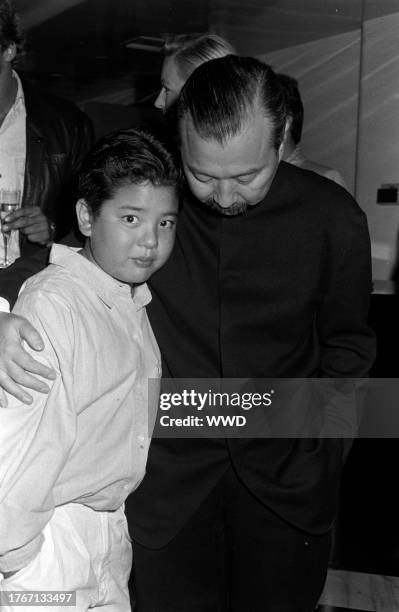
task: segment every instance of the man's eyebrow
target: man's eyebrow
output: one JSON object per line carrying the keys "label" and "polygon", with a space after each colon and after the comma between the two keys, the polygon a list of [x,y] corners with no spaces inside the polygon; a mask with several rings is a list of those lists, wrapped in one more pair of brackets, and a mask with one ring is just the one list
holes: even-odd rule
{"label": "man's eyebrow", "polygon": [[192,172],[194,174],[198,174],[206,176],[208,176],[211,178],[215,178],[211,175],[205,172],[190,165],[187,165],[191,173]]}
{"label": "man's eyebrow", "polygon": [[242,177],[257,173],[258,172],[262,169],[262,167],[258,168],[252,168],[246,171],[236,175],[234,176],[238,177]]}
{"label": "man's eyebrow", "polygon": [[[258,172],[264,167],[262,165],[261,167],[257,167],[251,168],[245,171],[235,175],[233,175],[234,178],[238,178],[246,176],[257,173]],[[194,174],[201,175],[211,178],[217,178],[212,175],[208,173],[187,164],[188,169],[189,168],[190,172]]]}

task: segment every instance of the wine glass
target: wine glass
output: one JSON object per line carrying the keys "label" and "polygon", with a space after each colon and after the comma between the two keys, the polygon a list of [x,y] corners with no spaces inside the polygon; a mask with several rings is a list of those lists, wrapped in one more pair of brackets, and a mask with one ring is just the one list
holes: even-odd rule
{"label": "wine glass", "polygon": [[11,230],[5,232],[3,229],[4,219],[18,208],[20,203],[20,191],[16,189],[0,189],[0,212],[1,230],[3,235],[4,251],[4,257],[2,263],[0,260],[0,268],[8,267],[12,262],[10,261],[8,256],[9,250],[9,246],[11,235]]}

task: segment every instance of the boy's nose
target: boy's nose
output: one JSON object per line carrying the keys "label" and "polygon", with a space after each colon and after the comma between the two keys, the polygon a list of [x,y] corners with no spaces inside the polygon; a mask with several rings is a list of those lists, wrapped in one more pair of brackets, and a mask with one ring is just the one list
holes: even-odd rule
{"label": "boy's nose", "polygon": [[156,229],[152,227],[148,227],[144,229],[144,230],[140,240],[140,245],[150,249],[153,249],[157,247],[158,243],[158,238]]}

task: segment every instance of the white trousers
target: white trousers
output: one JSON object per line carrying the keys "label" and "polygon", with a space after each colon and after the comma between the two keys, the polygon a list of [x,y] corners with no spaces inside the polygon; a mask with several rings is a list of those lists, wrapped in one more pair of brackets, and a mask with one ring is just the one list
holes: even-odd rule
{"label": "white trousers", "polygon": [[123,507],[114,512],[98,512],[79,504],[68,504],[57,508],[52,518],[43,531],[44,542],[40,552],[29,564],[8,579],[0,578],[0,591],[34,592],[47,591],[76,591],[76,606],[69,607],[54,605],[19,605],[5,604],[4,597],[11,598],[3,593],[2,612],[81,612],[91,609],[100,609],[106,612],[130,612],[128,584],[132,561],[132,551]]}

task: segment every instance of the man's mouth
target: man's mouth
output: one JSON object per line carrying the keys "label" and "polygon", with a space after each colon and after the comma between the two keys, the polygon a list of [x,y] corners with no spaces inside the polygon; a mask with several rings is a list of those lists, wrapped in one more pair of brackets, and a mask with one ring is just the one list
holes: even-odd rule
{"label": "man's mouth", "polygon": [[237,215],[243,213],[247,210],[248,204],[245,202],[234,202],[231,206],[227,207],[221,207],[214,199],[209,199],[204,202],[212,209],[219,212],[221,214],[227,216],[232,216]]}

